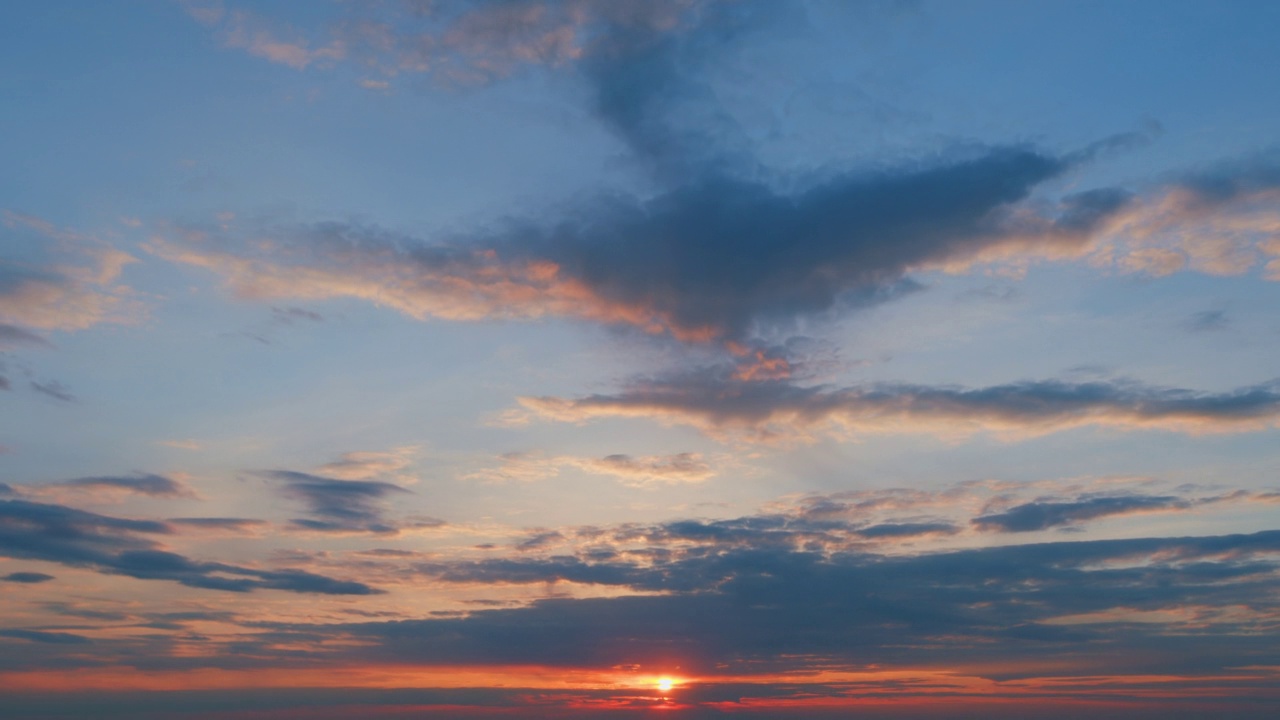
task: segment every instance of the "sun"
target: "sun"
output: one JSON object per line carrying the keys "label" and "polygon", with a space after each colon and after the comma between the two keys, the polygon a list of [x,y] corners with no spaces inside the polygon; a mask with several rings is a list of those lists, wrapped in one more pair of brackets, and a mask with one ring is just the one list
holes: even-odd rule
{"label": "sun", "polygon": [[656,683],[658,690],[665,692],[670,691],[673,687],[675,683],[670,677],[664,677],[659,678]]}

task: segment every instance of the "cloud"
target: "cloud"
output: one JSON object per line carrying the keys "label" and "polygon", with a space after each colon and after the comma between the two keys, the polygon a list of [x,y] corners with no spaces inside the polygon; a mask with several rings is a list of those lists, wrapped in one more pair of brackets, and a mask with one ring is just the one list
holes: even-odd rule
{"label": "cloud", "polygon": [[845,436],[862,433],[925,432],[947,437],[985,431],[1008,440],[1087,426],[1166,430],[1193,433],[1253,431],[1275,426],[1280,417],[1280,385],[1272,382],[1224,393],[1207,393],[1122,382],[1031,381],[980,388],[886,384],[838,388],[800,385],[784,380],[745,382],[733,380],[722,367],[679,376],[638,382],[622,392],[569,399],[543,396],[519,398],[520,406],[540,417],[565,422],[583,422],[606,417],[636,417],[692,426],[715,438],[735,437],[759,440],[806,440],[824,432]]}
{"label": "cloud", "polygon": [[172,535],[172,527],[164,522],[116,518],[58,505],[16,500],[0,501],[0,555],[17,559],[37,560],[94,569],[100,572],[147,580],[171,580],[190,587],[237,592],[266,589],[327,594],[365,595],[379,592],[362,583],[335,579],[298,570],[262,570],[223,563],[196,561],[162,549],[152,537]]}
{"label": "cloud", "polygon": [[299,321],[324,322],[323,316],[313,311],[295,307],[283,307],[271,307],[274,322],[281,324],[290,325]]}
{"label": "cloud", "polygon": [[388,496],[409,491],[400,486],[385,482],[341,480],[287,470],[277,470],[260,473],[266,477],[284,482],[281,492],[286,496],[304,503],[312,517],[292,520],[293,526],[310,531],[332,533],[361,533],[394,534],[400,531],[400,527],[385,519],[379,501]]}
{"label": "cloud", "polygon": [[102,322],[126,323],[135,320],[139,314],[139,306],[132,298],[132,289],[117,282],[123,266],[135,261],[131,256],[95,239],[54,225],[43,219],[3,210],[1,231],[6,235],[6,254],[0,257],[0,323],[24,329],[51,330],[80,330]]}
{"label": "cloud", "polygon": [[241,10],[228,11],[220,5],[187,3],[188,14],[220,34],[225,44],[264,59],[298,69],[350,60],[388,79],[404,74],[429,74],[442,83],[473,84],[493,81],[530,66],[555,67],[576,62],[595,46],[608,45],[622,33],[652,34],[674,27],[686,14],[708,3],[686,0],[656,0],[638,5],[584,0],[557,2],[518,0],[511,2],[459,2],[364,5],[350,10],[345,18],[309,36],[285,25]]}
{"label": "cloud", "polygon": [[251,55],[298,70],[303,70],[314,64],[331,64],[345,58],[347,53],[345,43],[337,39],[318,47],[312,47],[309,41],[290,28],[277,28],[256,14],[241,10],[232,11],[226,14],[189,10],[197,19],[217,27],[218,35],[225,46],[244,50]]}
{"label": "cloud", "polygon": [[338,223],[254,229],[252,245],[217,228],[177,228],[150,243],[151,251],[172,261],[201,266],[219,274],[237,296],[267,301],[353,297],[388,306],[417,319],[529,319],[558,316],[632,327],[685,340],[746,339],[755,331],[844,306],[881,302],[912,286],[904,279],[910,270],[966,262],[1008,246],[1036,245],[1075,253],[1104,211],[1083,218],[1082,205],[1111,207],[1119,200],[1068,199],[1053,217],[1030,218],[1014,209],[1034,187],[1065,172],[1071,162],[1027,148],[997,146],[940,162],[872,172],[851,172],[797,193],[781,193],[765,184],[719,176],[702,178],[649,200],[606,199],[547,221],[510,222],[505,230],[431,244],[369,228]]}
{"label": "cloud", "polygon": [[[1159,538],[1025,545],[900,556],[859,552],[823,553],[762,543],[708,553],[688,552],[666,559],[616,560],[591,564],[569,557],[513,559],[437,567],[435,577],[464,582],[508,583],[565,580],[623,585],[650,594],[600,598],[538,600],[524,607],[475,611],[462,618],[370,623],[345,628],[379,644],[366,655],[384,662],[602,667],[633,665],[657,669],[679,663],[683,672],[710,676],[860,667],[873,657],[881,668],[958,663],[1016,668],[1020,662],[1050,662],[1067,674],[1191,673],[1222,672],[1239,665],[1273,663],[1279,651],[1266,636],[1280,611],[1274,599],[1275,556],[1280,552],[1280,532],[1193,538]],[[1062,625],[1058,618],[1130,608],[1148,613],[1197,605],[1222,611],[1243,603],[1255,612],[1170,613],[1162,623],[1117,621],[1109,625]]]}
{"label": "cloud", "polygon": [[1074,526],[1081,522],[1105,517],[1124,516],[1142,513],[1189,509],[1194,504],[1184,499],[1171,496],[1143,496],[1123,495],[1090,497],[1072,501],[1040,501],[1018,505],[1002,512],[978,517],[973,520],[974,525],[983,530],[1002,532],[1024,532],[1044,530],[1057,527]]}
{"label": "cloud", "polygon": [[316,471],[325,476],[346,480],[363,480],[381,476],[395,475],[411,465],[419,451],[419,446],[404,446],[385,451],[358,451],[343,453],[338,460],[319,466]]}
{"label": "cloud", "polygon": [[[1017,273],[1036,260],[1087,260],[1098,266],[1162,275],[1188,268],[1215,274],[1237,274],[1250,269],[1280,226],[1280,162],[1269,153],[1191,174],[1142,191],[1107,186],[1052,196],[1049,184],[1096,157],[1149,140],[1159,127],[1108,137],[1075,152],[1053,152],[1022,145],[960,147],[933,158],[829,173],[824,181],[805,184],[779,175],[753,160],[749,141],[709,86],[711,70],[740,40],[799,10],[770,3],[655,2],[639,8],[589,0],[567,2],[455,3],[380,16],[372,9],[336,27],[331,47],[353,48],[386,73],[420,72],[491,80],[526,66],[566,68],[585,84],[592,111],[654,175],[660,189],[648,198],[598,197],[587,203],[449,239],[425,241],[368,227],[335,222],[289,227],[173,228],[149,246],[159,256],[215,271],[238,296],[266,301],[356,298],[387,306],[418,319],[480,320],[564,317],[632,328],[685,341],[743,342],[834,311],[883,302],[919,287],[911,275],[926,271],[967,272],[981,266]],[[308,50],[294,43],[275,60],[303,68],[312,61]]]}
{"label": "cloud", "polygon": [[91,642],[87,637],[70,633],[60,632],[53,632],[24,629],[0,629],[0,637],[14,638],[37,643],[54,644],[87,644]]}
{"label": "cloud", "polygon": [[199,497],[193,489],[182,482],[158,474],[139,474],[123,476],[102,476],[84,477],[37,485],[27,485],[20,488],[22,494],[40,497],[54,497],[65,501],[86,500],[107,501],[129,495],[136,495],[164,499],[195,499]]}
{"label": "cloud", "polygon": [[[1096,265],[1112,265],[1126,272],[1140,272],[1159,277],[1189,268],[1210,275],[1230,276],[1244,274],[1270,254],[1280,229],[1280,151],[1271,150],[1188,174],[1156,189],[1115,215],[1107,232],[1098,238],[1092,258]],[[1269,263],[1264,273],[1268,279],[1276,279]]]}
{"label": "cloud", "polygon": [[715,475],[717,471],[697,453],[679,453],[671,455],[636,456],[614,454],[602,457],[548,456],[535,452],[511,452],[501,455],[499,466],[486,468],[465,475],[464,479],[491,483],[540,481],[557,476],[565,467],[574,468],[590,474],[612,476],[624,484],[637,487],[701,482]]}
{"label": "cloud", "polygon": [[53,399],[61,402],[72,403],[77,401],[76,397],[69,392],[62,384],[56,381],[52,381],[45,383],[34,381],[30,383],[32,389]]}
{"label": "cloud", "polygon": [[55,579],[54,576],[36,572],[16,572],[0,577],[0,581],[6,582],[26,584],[36,584],[46,582]]}
{"label": "cloud", "polygon": [[195,530],[202,533],[238,535],[256,535],[269,525],[263,520],[240,518],[210,517],[189,517],[187,518],[170,518],[166,522],[172,525]]}
{"label": "cloud", "polygon": [[10,349],[18,346],[53,347],[50,343],[40,335],[12,325],[0,324],[0,349]]}
{"label": "cloud", "polygon": [[1196,313],[1187,321],[1186,327],[1193,332],[1202,332],[1219,331],[1229,327],[1230,321],[1224,310],[1208,310]]}
{"label": "cloud", "polygon": [[701,482],[715,475],[715,470],[696,453],[681,453],[667,456],[645,456],[635,457],[623,454],[615,454],[596,459],[579,460],[579,467],[590,472],[616,476],[626,484],[639,486],[659,484],[673,484]]}

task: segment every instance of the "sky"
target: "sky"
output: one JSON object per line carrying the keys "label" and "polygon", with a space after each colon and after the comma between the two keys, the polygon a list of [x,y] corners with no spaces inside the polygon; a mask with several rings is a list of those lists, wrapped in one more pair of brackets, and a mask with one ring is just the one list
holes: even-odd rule
{"label": "sky", "polygon": [[7,718],[830,718],[1273,718],[1280,710],[1280,118],[1280,5],[1269,2],[598,0],[169,1],[0,3],[0,630],[0,714]]}

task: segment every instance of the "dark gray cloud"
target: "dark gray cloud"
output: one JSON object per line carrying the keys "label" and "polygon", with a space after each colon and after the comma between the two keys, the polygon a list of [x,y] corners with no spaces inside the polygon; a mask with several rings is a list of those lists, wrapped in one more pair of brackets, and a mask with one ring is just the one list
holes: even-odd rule
{"label": "dark gray cloud", "polygon": [[273,321],[278,324],[291,325],[299,321],[324,322],[324,317],[316,312],[296,307],[273,307],[271,308]]}
{"label": "dark gray cloud", "polygon": [[1022,382],[979,388],[901,384],[881,384],[855,387],[801,386],[788,380],[738,381],[724,367],[671,377],[639,381],[623,392],[568,399],[549,397],[521,398],[520,403],[539,416],[576,423],[600,417],[649,417],[664,422],[691,425],[712,434],[738,433],[764,438],[805,436],[819,431],[856,432],[962,432],[987,431],[1014,436],[1036,434],[1090,425],[1210,432],[1257,430],[1274,424],[1280,416],[1280,380],[1221,393],[1209,393],[1120,381],[1072,382],[1054,380]]}
{"label": "dark gray cloud", "polygon": [[91,642],[87,637],[70,633],[45,631],[25,629],[0,629],[0,637],[14,638],[38,643],[63,645],[68,644],[87,644]]}
{"label": "dark gray cloud", "polygon": [[1194,332],[1207,332],[1224,330],[1229,327],[1230,321],[1224,310],[1207,310],[1196,313],[1187,320],[1186,328]]}
{"label": "dark gray cloud", "polygon": [[69,390],[58,381],[51,381],[43,383],[36,381],[31,381],[30,385],[32,389],[38,392],[61,402],[73,403],[77,401],[77,398],[69,392]]}
{"label": "dark gray cloud", "polygon": [[16,572],[0,577],[0,581],[7,582],[27,584],[36,584],[46,582],[55,579],[54,576],[36,572]]}
{"label": "dark gray cloud", "polygon": [[44,337],[18,326],[0,323],[0,349],[6,349],[23,345],[41,347],[53,347]]}
{"label": "dark gray cloud", "polygon": [[1172,496],[1148,496],[1127,495],[1123,496],[1097,496],[1068,501],[1040,501],[1021,504],[1000,512],[978,517],[973,520],[974,525],[984,530],[1003,532],[1025,532],[1043,530],[1065,526],[1074,526],[1085,521],[1111,516],[1126,515],[1148,512],[1189,509],[1196,504],[1186,499]]}
{"label": "dark gray cloud", "polygon": [[[245,229],[255,238],[270,237],[273,256],[242,260],[259,252],[214,227],[200,228],[201,239],[180,249],[158,244],[161,254],[223,273],[239,292],[265,299],[343,295],[372,298],[416,317],[438,316],[456,318],[570,316],[694,340],[742,340],[834,309],[878,303],[917,288],[908,273],[1022,249],[1045,255],[1079,255],[1105,223],[1131,204],[1132,193],[1117,188],[1096,188],[1032,204],[1031,195],[1104,149],[1132,145],[1140,132],[1111,137],[1078,152],[1058,152],[1022,145],[964,146],[923,159],[829,172],[822,181],[802,183],[759,165],[746,134],[720,102],[708,76],[712,68],[755,32],[805,25],[803,7],[769,2],[708,3],[645,3],[645,9],[611,10],[608,3],[576,3],[569,6],[515,3],[429,12],[429,27],[408,48],[428,37],[433,71],[459,54],[484,57],[520,46],[517,64],[541,61],[573,69],[584,83],[591,111],[654,176],[658,190],[650,197],[604,196],[533,218],[432,243],[347,223]],[[288,271],[300,265],[323,270],[304,278]],[[381,37],[381,47],[401,45],[405,37]],[[533,39],[569,38],[544,48]]]}
{"label": "dark gray cloud", "polygon": [[[902,663],[998,660],[1016,676],[1017,659],[1055,659],[1087,675],[1112,671],[1189,672],[1222,671],[1240,664],[1264,664],[1280,658],[1280,646],[1267,636],[1243,640],[1236,634],[1271,627],[1276,604],[1275,553],[1280,550],[1280,531],[1196,538],[1157,538],[1026,545],[903,556],[850,552],[826,553],[761,543],[681,555],[669,561],[614,560],[592,564],[570,557],[516,559],[453,566],[439,577],[470,582],[595,581],[668,594],[600,599],[548,599],[520,608],[477,611],[465,618],[363,624],[350,630],[379,639],[382,659],[436,663],[529,663],[594,667],[633,664],[654,667],[678,658],[687,672],[728,672],[747,667],[763,672],[832,663]],[[1185,613],[1185,620],[1152,625],[1142,613]],[[1239,604],[1250,609],[1235,616],[1228,610]]]}
{"label": "dark gray cloud", "polygon": [[363,583],[338,580],[298,570],[262,570],[223,563],[197,561],[162,549],[153,537],[173,534],[172,526],[159,521],[116,518],[62,506],[18,500],[0,501],[0,555],[18,559],[39,560],[142,579],[168,580],[192,587],[239,592],[261,589],[275,589],[299,592],[364,595],[378,592]]}
{"label": "dark gray cloud", "polygon": [[166,521],[170,524],[182,527],[190,527],[200,530],[244,534],[252,534],[269,524],[265,521],[256,519],[211,517],[191,517],[189,518],[171,518]]}
{"label": "dark gray cloud", "polygon": [[857,535],[867,538],[904,538],[917,536],[938,535],[949,535],[959,532],[959,528],[949,523],[941,522],[915,523],[904,522],[902,523],[885,523],[859,528],[855,531]]}
{"label": "dark gray cloud", "polygon": [[160,498],[195,498],[194,492],[185,484],[160,475],[152,474],[137,474],[129,476],[100,476],[77,478],[59,482],[45,487],[55,487],[88,490],[118,491]]}
{"label": "dark gray cloud", "polygon": [[261,473],[266,477],[284,482],[281,491],[285,496],[305,503],[312,517],[292,520],[295,526],[309,531],[346,533],[359,532],[394,534],[401,528],[385,519],[381,501],[388,496],[410,492],[400,486],[390,483],[371,481],[341,480],[292,471],[277,470]]}

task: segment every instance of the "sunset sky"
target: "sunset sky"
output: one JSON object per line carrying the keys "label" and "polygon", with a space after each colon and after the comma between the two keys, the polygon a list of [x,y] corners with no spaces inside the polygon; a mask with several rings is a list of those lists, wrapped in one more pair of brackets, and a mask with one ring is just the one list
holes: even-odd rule
{"label": "sunset sky", "polygon": [[0,3],[0,717],[9,718],[816,718],[1276,718],[1280,702],[1280,3],[1195,1],[353,0],[330,2],[12,0]]}

